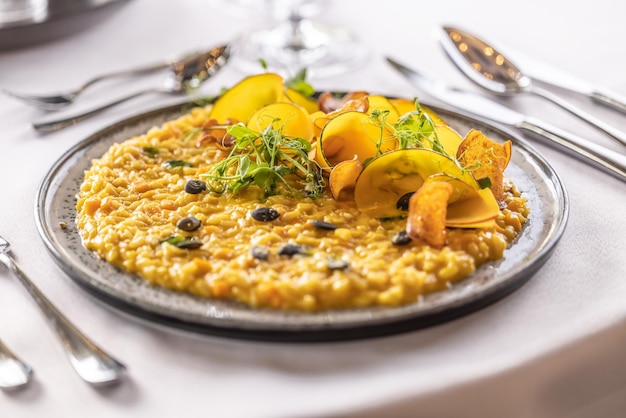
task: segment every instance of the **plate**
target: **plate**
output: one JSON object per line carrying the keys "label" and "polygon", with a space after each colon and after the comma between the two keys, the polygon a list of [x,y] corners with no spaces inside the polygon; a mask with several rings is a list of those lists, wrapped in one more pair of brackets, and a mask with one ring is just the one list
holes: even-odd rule
{"label": "plate", "polygon": [[62,37],[94,26],[102,19],[117,10],[117,6],[125,3],[129,0],[50,0],[45,9],[32,19],[0,22],[0,49],[11,49],[48,41]]}
{"label": "plate", "polygon": [[472,312],[496,301],[520,287],[543,265],[553,251],[566,225],[568,214],[568,199],[563,184],[551,166],[524,140],[512,132],[504,131],[472,118],[432,106],[453,127],[463,134],[471,128],[480,129],[496,141],[513,140],[513,155],[506,172],[527,199],[531,214],[520,235],[506,251],[503,259],[483,265],[471,276],[445,291],[426,295],[417,302],[406,306],[337,310],[314,313],[251,308],[237,302],[201,298],[149,285],[145,280],[123,271],[100,259],[83,247],[75,223],[75,196],[92,159],[100,157],[113,143],[120,142],[181,115],[193,106],[189,103],[183,103],[132,117],[111,126],[81,141],[65,153],[52,167],[42,181],[36,199],[36,219],[39,232],[50,253],[64,272],[98,300],[136,318],[142,318],[152,324],[166,325],[178,329],[219,336],[277,341],[329,341],[372,337],[407,331],[437,324]]}

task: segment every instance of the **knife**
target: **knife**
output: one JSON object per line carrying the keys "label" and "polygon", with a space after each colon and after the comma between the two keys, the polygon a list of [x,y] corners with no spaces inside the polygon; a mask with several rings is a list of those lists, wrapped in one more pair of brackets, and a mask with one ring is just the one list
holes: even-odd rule
{"label": "knife", "polygon": [[[524,62],[524,72],[532,76],[533,80],[537,81],[546,86],[552,86],[588,97],[594,101],[622,112],[626,113],[626,97],[608,89],[595,85],[566,72],[526,56],[519,52],[513,51],[508,49],[511,56],[516,57],[515,62]],[[444,26],[440,40],[442,47],[446,50],[451,46],[449,42],[451,34],[459,30],[450,26]]]}
{"label": "knife", "polygon": [[463,112],[507,126],[531,132],[541,138],[545,144],[564,150],[584,162],[592,164],[596,168],[614,176],[621,180],[626,182],[626,156],[612,150],[570,133],[539,119],[524,115],[506,107],[484,96],[471,92],[447,86],[441,82],[407,67],[391,58],[387,57],[388,63],[405,77],[416,87],[434,98]]}

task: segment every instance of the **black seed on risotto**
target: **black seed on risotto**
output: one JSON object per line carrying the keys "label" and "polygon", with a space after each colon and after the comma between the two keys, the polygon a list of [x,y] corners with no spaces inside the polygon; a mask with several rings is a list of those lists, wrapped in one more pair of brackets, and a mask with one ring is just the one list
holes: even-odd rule
{"label": "black seed on risotto", "polygon": [[403,230],[394,234],[391,238],[391,244],[400,246],[409,244],[411,242],[411,238],[410,238],[405,230]]}
{"label": "black seed on risotto", "polygon": [[192,179],[194,180],[189,180],[185,185],[184,191],[188,193],[191,194],[198,194],[206,190],[207,186],[205,182],[198,180]]}
{"label": "black seed on risotto", "polygon": [[318,220],[314,220],[310,222],[317,228],[325,230],[335,230],[339,227],[329,222],[327,222]]}
{"label": "black seed on risotto", "polygon": [[332,258],[328,260],[328,268],[332,270],[344,270],[348,268],[349,264],[346,260],[340,259],[332,259]]}
{"label": "black seed on risotto", "polygon": [[181,242],[174,245],[177,247],[183,249],[197,249],[201,247],[202,246],[202,242],[192,238]]}
{"label": "black seed on risotto", "polygon": [[303,249],[300,245],[294,244],[286,244],[279,249],[278,254],[279,255],[291,256],[303,253]]}
{"label": "black seed on risotto", "polygon": [[184,231],[188,231],[188,232],[197,230],[201,225],[201,221],[196,218],[192,216],[188,216],[181,219],[177,222],[176,227]]}
{"label": "black seed on risotto", "polygon": [[280,214],[277,210],[269,207],[261,207],[252,211],[250,214],[252,218],[258,221],[267,222],[272,221],[278,218]]}
{"label": "black seed on risotto", "polygon": [[269,256],[269,250],[265,247],[257,245],[256,245],[252,247],[251,248],[250,252],[253,257],[260,260],[266,260]]}
{"label": "black seed on risotto", "polygon": [[396,204],[397,209],[405,211],[408,211],[409,207],[409,203],[411,196],[416,192],[409,192],[399,198]]}

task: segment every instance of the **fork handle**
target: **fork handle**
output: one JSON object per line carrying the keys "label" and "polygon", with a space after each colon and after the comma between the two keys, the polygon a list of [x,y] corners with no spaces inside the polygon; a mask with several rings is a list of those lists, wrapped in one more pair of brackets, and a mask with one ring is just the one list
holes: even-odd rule
{"label": "fork handle", "polygon": [[95,108],[83,113],[64,118],[49,121],[35,122],[31,123],[32,128],[39,132],[46,133],[57,131],[76,124],[81,121],[115,106],[138,97],[146,94],[162,92],[164,90],[157,88],[151,88],[131,94],[104,105]]}
{"label": "fork handle", "polygon": [[107,79],[114,78],[130,76],[147,74],[163,69],[167,68],[175,62],[174,60],[167,60],[160,63],[146,65],[138,68],[118,71],[112,72],[94,77],[83,83],[76,91],[81,92],[92,85]]}
{"label": "fork handle", "polygon": [[16,276],[32,297],[58,336],[75,371],[87,382],[96,385],[101,385],[116,382],[124,373],[126,368],[123,364],[105,352],[89,339],[64,316],[43,294],[28,277],[16,262],[9,254],[0,252],[0,259]]}

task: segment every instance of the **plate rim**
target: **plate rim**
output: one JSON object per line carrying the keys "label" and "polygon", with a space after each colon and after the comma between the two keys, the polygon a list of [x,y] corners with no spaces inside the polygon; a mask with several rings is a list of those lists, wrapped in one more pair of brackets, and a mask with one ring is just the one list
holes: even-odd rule
{"label": "plate rim", "polygon": [[[569,218],[569,197],[565,186],[555,170],[535,148],[517,133],[476,117],[425,102],[421,104],[443,115],[451,115],[466,123],[483,125],[501,136],[511,138],[531,155],[540,166],[542,172],[549,176],[551,186],[558,195],[559,219],[548,240],[537,252],[531,266],[512,273],[506,282],[501,282],[483,289],[470,300],[458,306],[440,306],[430,311],[400,315],[381,315],[369,321],[348,322],[344,324],[329,324],[319,323],[314,326],[303,326],[284,324],[243,324],[226,320],[218,323],[214,319],[209,323],[148,308],[116,296],[93,284],[63,256],[61,249],[57,248],[50,226],[46,221],[46,207],[45,202],[56,175],[74,154],[90,147],[106,136],[134,122],[148,119],[169,113],[176,112],[182,115],[198,104],[193,101],[186,101],[130,116],[99,130],[72,146],[57,159],[40,182],[35,201],[35,217],[37,229],[48,251],[64,273],[90,295],[107,306],[153,325],[164,325],[181,330],[202,334],[243,339],[291,342],[303,342],[349,340],[387,335],[428,327],[466,315],[489,305],[512,293],[528,281],[542,267],[552,254],[563,234]],[[383,312],[401,311],[403,306],[387,308],[366,308],[370,310],[379,309]],[[329,311],[323,311],[307,315],[325,315]],[[267,312],[264,310],[250,308],[252,312]],[[330,312],[344,312],[352,310]]]}

